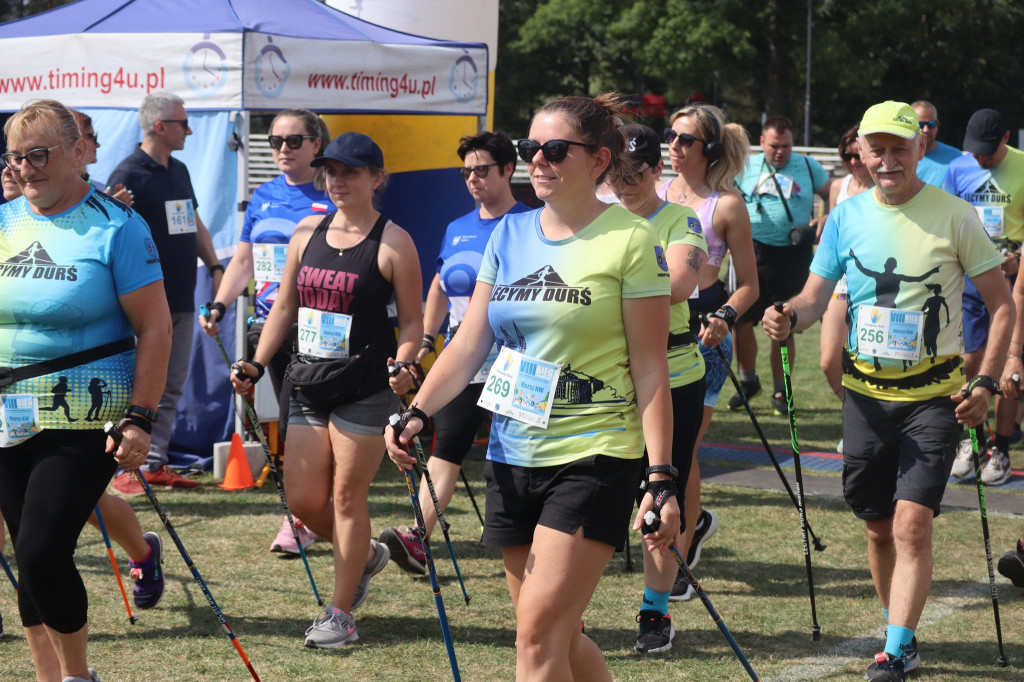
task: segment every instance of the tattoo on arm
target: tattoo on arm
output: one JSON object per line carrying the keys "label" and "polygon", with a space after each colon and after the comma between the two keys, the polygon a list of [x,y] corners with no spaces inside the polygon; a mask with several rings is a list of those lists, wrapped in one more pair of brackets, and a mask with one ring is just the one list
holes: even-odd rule
{"label": "tattoo on arm", "polygon": [[692,249],[687,258],[686,265],[693,273],[699,273],[701,265],[700,262],[700,252],[696,249]]}

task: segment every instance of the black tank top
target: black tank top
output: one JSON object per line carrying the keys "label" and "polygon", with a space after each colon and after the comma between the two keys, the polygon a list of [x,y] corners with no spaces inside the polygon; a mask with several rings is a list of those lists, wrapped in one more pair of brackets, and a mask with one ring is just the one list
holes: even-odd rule
{"label": "black tank top", "polygon": [[394,294],[393,284],[385,279],[378,268],[378,253],[387,218],[382,214],[365,238],[355,246],[340,250],[327,244],[327,232],[335,213],[326,216],[316,228],[308,243],[301,260],[297,283],[300,306],[327,312],[342,313],[352,316],[350,339],[351,354],[371,353],[376,368],[368,379],[382,390],[388,387],[386,361],[387,357],[394,357],[398,347],[393,329],[388,317],[387,306]]}

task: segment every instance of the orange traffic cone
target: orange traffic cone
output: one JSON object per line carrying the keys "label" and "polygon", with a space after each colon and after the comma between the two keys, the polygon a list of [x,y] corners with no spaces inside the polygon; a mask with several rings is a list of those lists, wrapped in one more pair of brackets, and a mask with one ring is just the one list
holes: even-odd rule
{"label": "orange traffic cone", "polygon": [[228,460],[225,470],[224,481],[218,486],[226,490],[242,490],[256,487],[249,464],[240,436],[236,433],[232,437]]}

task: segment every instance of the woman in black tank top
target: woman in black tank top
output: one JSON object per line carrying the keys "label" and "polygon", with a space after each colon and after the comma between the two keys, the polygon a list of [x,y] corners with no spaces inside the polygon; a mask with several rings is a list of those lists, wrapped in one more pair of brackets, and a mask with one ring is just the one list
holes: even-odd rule
{"label": "woman in black tank top", "polygon": [[[300,222],[289,244],[287,260],[279,295],[267,319],[253,363],[237,362],[249,378],[258,378],[298,318],[300,324],[299,355],[293,362],[315,362],[328,359],[332,351],[303,340],[302,325],[314,321],[339,333],[339,319],[347,323],[347,346],[355,353],[368,353],[373,362],[352,402],[330,407],[313,405],[297,391],[293,392],[286,441],[289,462],[286,490],[292,512],[320,538],[336,537],[334,593],[329,605],[306,632],[305,646],[333,648],[358,639],[351,611],[365,599],[369,579],[385,567],[389,557],[387,547],[372,540],[367,495],[384,452],[382,434],[388,417],[398,406],[394,392],[404,393],[412,389],[412,379],[405,371],[389,381],[386,367],[391,360],[414,362],[422,335],[422,284],[417,252],[409,234],[380,214],[373,204],[386,179],[381,150],[368,136],[348,132],[336,138],[312,164],[325,176],[328,193],[338,211],[324,218],[311,217]],[[387,305],[393,297],[397,304],[398,340],[388,317]],[[248,391],[252,383],[232,378],[238,392]]]}

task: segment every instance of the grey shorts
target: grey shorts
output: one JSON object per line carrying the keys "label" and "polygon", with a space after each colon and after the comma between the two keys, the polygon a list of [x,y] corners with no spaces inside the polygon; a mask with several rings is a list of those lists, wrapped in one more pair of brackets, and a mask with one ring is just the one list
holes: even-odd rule
{"label": "grey shorts", "polygon": [[894,515],[896,499],[909,500],[931,508],[936,516],[940,513],[941,500],[951,471],[961,433],[954,411],[955,404],[947,397],[917,402],[880,401],[847,389],[843,407],[843,431],[844,453],[843,481],[844,497],[858,518],[871,521],[890,518]]}
{"label": "grey shorts", "polygon": [[328,421],[341,430],[364,435],[382,435],[390,415],[401,410],[401,404],[394,392],[389,388],[366,398],[329,409],[315,407],[301,403],[292,397],[289,404],[288,424],[327,427]]}

